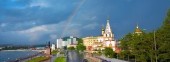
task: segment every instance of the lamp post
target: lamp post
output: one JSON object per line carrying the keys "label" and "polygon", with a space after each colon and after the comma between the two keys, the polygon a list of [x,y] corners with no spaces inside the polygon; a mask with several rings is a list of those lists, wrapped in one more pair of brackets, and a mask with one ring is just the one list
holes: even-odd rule
{"label": "lamp post", "polygon": [[157,62],[157,46],[155,45],[157,45],[155,37],[156,37],[155,32],[154,30],[154,41],[155,53],[155,62]]}

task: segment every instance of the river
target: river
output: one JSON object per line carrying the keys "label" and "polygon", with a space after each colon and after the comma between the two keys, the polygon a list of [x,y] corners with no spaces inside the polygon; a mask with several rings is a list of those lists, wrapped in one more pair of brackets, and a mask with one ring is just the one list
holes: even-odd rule
{"label": "river", "polygon": [[31,51],[27,50],[23,51],[19,51],[15,50],[7,51],[3,50],[5,51],[0,51],[0,62],[6,62],[12,60],[16,60],[17,58],[21,58],[25,57],[38,53],[38,51]]}
{"label": "river", "polygon": [[67,60],[67,62],[82,62],[84,57],[83,54],[80,54],[76,51],[68,51]]}

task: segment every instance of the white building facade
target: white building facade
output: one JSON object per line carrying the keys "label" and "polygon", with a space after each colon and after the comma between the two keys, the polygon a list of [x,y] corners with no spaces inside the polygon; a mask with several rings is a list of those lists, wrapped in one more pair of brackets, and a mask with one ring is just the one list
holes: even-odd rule
{"label": "white building facade", "polygon": [[86,47],[86,50],[91,51],[99,50],[103,50],[105,47],[109,47],[113,49],[115,52],[117,48],[116,46],[117,44],[116,43],[116,39],[115,41],[114,35],[112,31],[110,26],[109,19],[107,19],[106,27],[102,27],[102,31],[100,36],[92,36],[83,38],[83,43]]}
{"label": "white building facade", "polygon": [[115,51],[116,43],[116,39],[115,41],[114,34],[112,32],[109,21],[109,19],[107,19],[107,20],[106,28],[101,30],[105,30],[104,31],[102,34],[104,42],[103,40],[103,42],[105,46],[105,47],[109,47],[113,48],[114,52]]}
{"label": "white building facade", "polygon": [[51,48],[52,51],[56,49],[56,47],[54,43],[53,45],[52,43]]}
{"label": "white building facade", "polygon": [[78,41],[77,42],[77,37],[69,36],[70,37],[66,37],[58,39],[57,38],[56,44],[57,42],[57,48],[63,48],[65,45],[67,47],[71,45],[77,45]]}
{"label": "white building facade", "polygon": [[63,45],[61,37],[60,39],[57,39],[56,42],[57,44],[57,48],[62,48]]}

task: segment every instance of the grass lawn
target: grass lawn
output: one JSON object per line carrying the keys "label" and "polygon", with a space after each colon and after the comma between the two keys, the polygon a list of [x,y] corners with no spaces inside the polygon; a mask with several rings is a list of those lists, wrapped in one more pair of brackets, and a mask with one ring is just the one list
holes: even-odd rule
{"label": "grass lawn", "polygon": [[66,58],[64,57],[58,57],[53,61],[56,62],[66,62]]}
{"label": "grass lawn", "polygon": [[53,50],[51,53],[53,55],[55,55],[59,52],[57,50]]}
{"label": "grass lawn", "polygon": [[26,61],[27,62],[39,62],[49,59],[49,57],[41,56],[40,57],[36,57],[30,60]]}

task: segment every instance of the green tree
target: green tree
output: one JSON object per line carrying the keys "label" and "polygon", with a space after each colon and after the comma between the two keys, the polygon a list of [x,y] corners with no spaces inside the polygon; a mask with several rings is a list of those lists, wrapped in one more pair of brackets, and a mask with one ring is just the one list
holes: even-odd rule
{"label": "green tree", "polygon": [[156,53],[158,57],[158,60],[163,62],[167,62],[170,61],[170,9],[167,14],[167,18],[166,16],[164,23],[163,21],[163,25],[155,32],[156,39],[157,49]]}
{"label": "green tree", "polygon": [[[123,38],[121,40],[120,46],[122,50],[120,54],[119,54],[122,59],[124,59],[131,60],[129,59],[134,60],[141,62],[139,61],[146,62],[150,60],[151,62],[152,58],[149,57],[153,56],[153,55],[152,51],[153,53],[153,42],[152,44],[153,40],[152,42],[153,36],[152,38],[150,34],[146,34],[144,33],[139,35],[137,34],[132,34],[130,33],[128,34]],[[152,56],[151,54],[152,53]]]}
{"label": "green tree", "polygon": [[82,44],[83,42],[82,38],[77,38],[78,44]]}
{"label": "green tree", "polygon": [[75,50],[75,48],[73,47],[69,47],[66,49],[71,50]]}
{"label": "green tree", "polygon": [[77,46],[77,50],[79,51],[83,51],[87,48],[82,44],[78,44]]}
{"label": "green tree", "polygon": [[[157,62],[155,61],[162,62],[166,62],[170,61],[170,45],[169,47],[170,43],[170,9],[165,20],[163,23],[163,25],[155,32],[144,33],[140,35],[134,34],[130,34],[132,33],[127,34],[126,36],[121,39],[120,47],[122,50],[120,54],[119,54],[121,58],[128,58],[133,59],[131,60],[135,59],[135,61],[140,62]],[[157,60],[155,59],[158,58]],[[156,46],[156,50],[155,48]]]}
{"label": "green tree", "polygon": [[78,51],[82,51],[86,50],[86,46],[83,45],[83,40],[80,38],[78,38],[78,43],[76,47]]}
{"label": "green tree", "polygon": [[106,47],[104,51],[105,56],[111,58],[115,57],[116,55],[112,48]]}
{"label": "green tree", "polygon": [[129,34],[128,34],[123,38],[121,40],[120,47],[122,50],[120,54],[120,56],[122,59],[129,58],[130,53],[130,49],[129,45],[130,47],[129,43],[132,39],[132,36],[130,32]]}

